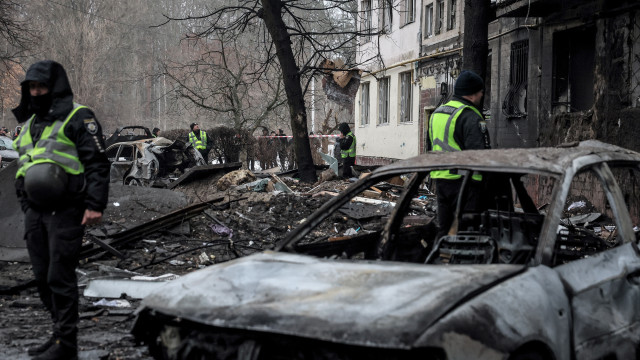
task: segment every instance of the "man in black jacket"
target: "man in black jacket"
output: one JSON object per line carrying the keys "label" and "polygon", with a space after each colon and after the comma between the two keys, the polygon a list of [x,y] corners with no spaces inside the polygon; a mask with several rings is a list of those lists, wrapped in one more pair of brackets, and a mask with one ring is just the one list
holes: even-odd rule
{"label": "man in black jacket", "polygon": [[18,197],[25,213],[25,237],[40,297],[45,306],[51,314],[53,322],[53,335],[45,344],[29,350],[29,354],[40,360],[77,358],[78,291],[75,271],[84,233],[84,226],[98,223],[107,204],[110,166],[106,156],[101,128],[92,111],[87,107],[73,103],[73,94],[63,67],[56,62],[47,60],[35,63],[29,68],[21,85],[22,97],[19,106],[12,111],[20,123],[27,122],[13,144],[20,155],[15,185]]}
{"label": "man in black jacket", "polygon": [[[454,96],[450,101],[436,109],[430,118],[429,131],[430,149],[434,151],[442,151],[447,152],[490,148],[490,141],[484,118],[480,111],[484,89],[484,83],[481,77],[471,71],[466,70],[461,72],[454,86]],[[462,176],[448,170],[431,171],[431,178],[435,180],[438,216],[439,237],[447,234],[453,222],[459,193],[462,182]],[[476,209],[479,205],[478,195],[481,190],[481,175],[473,174],[465,200],[465,209]],[[449,136],[453,130],[453,137]]]}

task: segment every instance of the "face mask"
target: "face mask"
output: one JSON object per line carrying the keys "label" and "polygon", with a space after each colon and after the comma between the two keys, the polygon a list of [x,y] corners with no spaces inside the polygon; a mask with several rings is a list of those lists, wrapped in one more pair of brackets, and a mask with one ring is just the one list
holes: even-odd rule
{"label": "face mask", "polygon": [[30,103],[31,107],[37,116],[44,117],[48,112],[51,107],[52,103],[52,97],[48,92],[47,94],[36,96],[30,96]]}

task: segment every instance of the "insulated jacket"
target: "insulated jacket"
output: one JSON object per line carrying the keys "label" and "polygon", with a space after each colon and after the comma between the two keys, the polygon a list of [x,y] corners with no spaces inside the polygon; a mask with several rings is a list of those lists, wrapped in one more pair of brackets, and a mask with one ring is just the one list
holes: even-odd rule
{"label": "insulated jacket", "polygon": [[198,150],[205,150],[207,147],[207,135],[205,131],[201,130],[200,131],[200,137],[199,139],[193,131],[189,133],[189,142],[193,144],[194,147]]}
{"label": "insulated jacket", "polygon": [[[30,68],[21,84],[22,97],[19,106],[12,110],[18,122],[22,123],[29,120],[28,129],[23,128],[22,133],[28,132],[31,142],[23,138],[15,142],[19,149],[23,140],[36,148],[45,147],[53,135],[54,129],[60,140],[56,140],[55,144],[64,144],[67,150],[74,146],[78,155],[71,155],[74,162],[76,157],[80,163],[80,167],[70,166],[65,171],[70,174],[67,189],[67,201],[60,206],[83,206],[87,209],[101,212],[105,209],[108,197],[110,164],[106,156],[101,127],[94,114],[89,108],[80,106],[74,107],[73,94],[66,73],[60,64],[49,60],[36,63]],[[35,115],[30,103],[29,81],[36,81],[46,85],[53,99],[49,112],[44,116]],[[15,184],[18,197],[24,210],[30,206],[37,207],[29,202],[24,191],[24,177],[18,176]]]}
{"label": "insulated jacket", "polygon": [[[448,152],[475,149],[484,149],[489,142],[485,140],[488,135],[483,127],[484,120],[481,113],[468,100],[458,97],[454,97],[453,99],[435,110],[431,117],[429,125],[429,138],[432,151],[443,151]],[[451,180],[458,179],[462,176],[452,173],[448,170],[431,171],[431,178],[449,179]],[[481,175],[473,175],[473,180],[481,180]]]}

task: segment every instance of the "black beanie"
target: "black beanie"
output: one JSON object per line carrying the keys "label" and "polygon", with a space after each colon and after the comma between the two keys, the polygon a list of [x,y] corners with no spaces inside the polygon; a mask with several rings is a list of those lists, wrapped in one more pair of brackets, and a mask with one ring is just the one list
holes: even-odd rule
{"label": "black beanie", "polygon": [[193,130],[193,128],[196,127],[194,126],[199,124],[196,123],[191,123],[190,125],[190,129]]}
{"label": "black beanie", "polygon": [[479,91],[484,89],[484,83],[481,77],[475,73],[468,70],[463,70],[460,74],[456,81],[454,88],[454,95],[460,96],[471,95],[476,93]]}

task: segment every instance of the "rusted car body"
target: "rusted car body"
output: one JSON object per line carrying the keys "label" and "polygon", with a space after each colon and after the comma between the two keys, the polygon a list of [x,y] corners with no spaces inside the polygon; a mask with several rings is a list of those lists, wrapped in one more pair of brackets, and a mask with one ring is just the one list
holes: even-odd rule
{"label": "rusted car body", "polygon": [[[287,236],[275,251],[268,251],[201,269],[172,282],[143,300],[132,332],[137,339],[148,344],[153,357],[168,359],[208,358],[229,359],[531,359],[634,359],[639,357],[640,329],[640,253],[626,200],[630,201],[619,185],[622,176],[640,171],[640,154],[596,141],[586,141],[571,147],[431,153],[377,169],[372,175],[360,180],[324,205]],[[454,169],[464,177],[460,199],[464,199],[472,174],[480,172],[486,185],[482,207],[470,210],[461,205],[456,212],[456,225],[444,236],[437,238],[434,222],[419,223],[406,221],[416,209],[416,197],[427,187],[430,170]],[[379,223],[346,217],[345,206],[359,203],[356,199],[378,184],[399,176],[407,179],[400,193],[393,198],[391,215],[378,218]],[[603,209],[601,224],[570,222],[565,213],[577,191]],[[355,235],[341,236],[345,227],[360,226]]]}
{"label": "rusted car body", "polygon": [[151,132],[147,127],[134,125],[135,126],[130,126],[118,127],[105,141],[105,146],[109,147],[114,144],[122,142],[127,142],[139,140],[150,139],[154,138]]}
{"label": "rusted car body", "polygon": [[107,156],[111,162],[110,182],[121,182],[126,185],[145,186],[163,186],[176,179],[183,174],[185,170],[197,166],[206,165],[205,161],[199,152],[195,150],[191,144],[180,140],[173,141],[162,137],[158,138],[117,143],[106,148]]}

